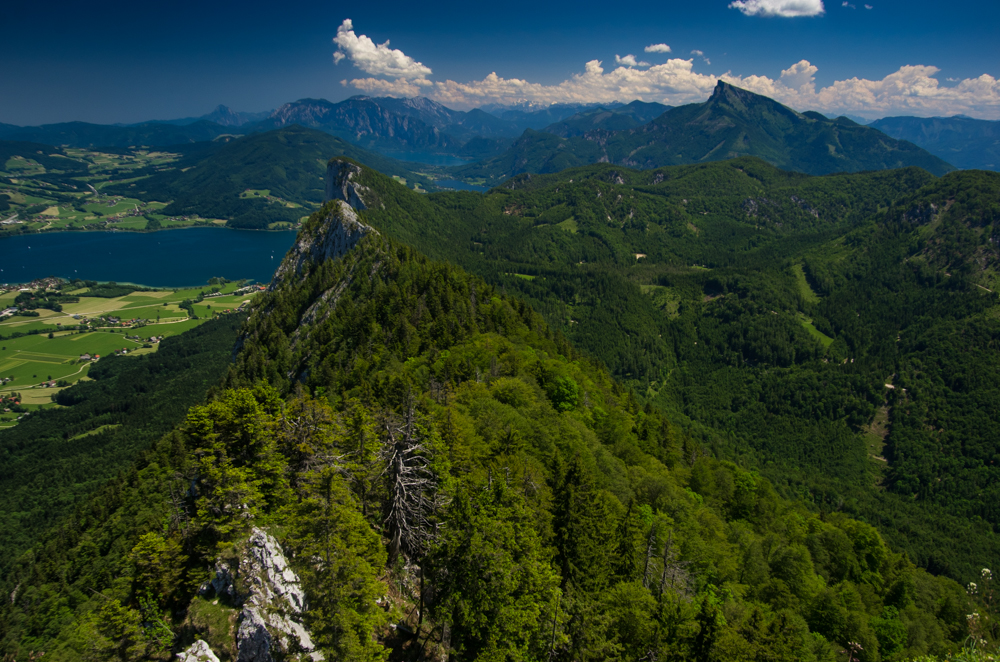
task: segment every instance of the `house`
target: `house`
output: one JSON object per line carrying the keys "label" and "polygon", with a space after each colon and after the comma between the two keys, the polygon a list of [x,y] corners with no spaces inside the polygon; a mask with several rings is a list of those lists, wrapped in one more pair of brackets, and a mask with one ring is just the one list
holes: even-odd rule
{"label": "house", "polygon": [[81,354],[79,358],[80,361],[87,361],[91,360],[91,356],[88,354]]}

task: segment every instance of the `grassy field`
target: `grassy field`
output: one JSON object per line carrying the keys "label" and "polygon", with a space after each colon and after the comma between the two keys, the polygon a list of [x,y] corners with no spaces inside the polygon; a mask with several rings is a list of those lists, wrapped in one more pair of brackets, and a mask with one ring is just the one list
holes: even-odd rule
{"label": "grassy field", "polygon": [[[87,297],[87,288],[64,292],[81,298],[78,303],[65,303],[61,312],[39,309],[39,317],[10,317],[0,320],[0,394],[21,393],[22,405],[29,409],[52,407],[51,396],[60,388],[40,385],[44,382],[65,380],[71,384],[85,378],[93,362],[79,360],[83,354],[106,356],[123,350],[129,354],[142,354],[156,351],[158,344],[145,342],[147,338],[176,336],[203,323],[214,315],[237,309],[242,303],[250,301],[255,293],[237,295],[232,293],[241,286],[237,283],[229,283],[219,287],[221,296],[212,296],[192,305],[197,319],[193,319],[178,305],[186,300],[196,301],[199,295],[210,294],[213,287],[172,290],[138,291],[116,298]],[[118,316],[122,321],[143,320],[141,324],[131,328],[111,327],[101,317]],[[17,292],[0,293],[0,308],[13,304]],[[15,414],[9,413],[0,417],[0,428],[14,424]],[[76,329],[85,320],[91,320],[87,330]],[[140,336],[138,341],[125,336]],[[25,334],[13,338],[14,333]]]}

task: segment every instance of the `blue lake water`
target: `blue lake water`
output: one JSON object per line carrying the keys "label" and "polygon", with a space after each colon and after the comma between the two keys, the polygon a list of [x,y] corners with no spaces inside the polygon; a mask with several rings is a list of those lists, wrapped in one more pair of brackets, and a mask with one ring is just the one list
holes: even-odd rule
{"label": "blue lake water", "polygon": [[450,166],[465,165],[472,162],[471,160],[462,159],[454,156],[438,154],[427,152],[405,152],[383,151],[382,154],[401,161],[419,163],[428,165],[443,166]]}
{"label": "blue lake water", "polygon": [[0,238],[0,283],[21,283],[49,276],[101,281],[113,281],[159,287],[192,286],[206,284],[211,277],[224,277],[232,280],[248,278],[263,283],[269,282],[276,268],[295,239],[295,231],[272,232],[235,230],[220,228],[187,228],[144,233],[120,232],[67,232],[34,234]]}
{"label": "blue lake water", "polygon": [[458,190],[482,192],[488,191],[489,187],[473,185],[458,180],[450,179],[439,179],[434,181],[439,186]]}

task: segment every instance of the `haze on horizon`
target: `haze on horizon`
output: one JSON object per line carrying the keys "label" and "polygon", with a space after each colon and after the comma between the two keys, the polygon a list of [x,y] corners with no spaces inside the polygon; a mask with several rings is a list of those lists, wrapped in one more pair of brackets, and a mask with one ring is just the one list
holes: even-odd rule
{"label": "haze on horizon", "polygon": [[447,1],[428,10],[394,2],[348,7],[306,2],[280,12],[262,2],[207,7],[184,1],[167,10],[114,2],[11,7],[1,63],[7,93],[0,107],[0,122],[29,125],[78,120],[99,123],[124,123],[204,115],[221,102],[238,111],[265,111],[307,96],[337,101],[361,93],[377,96],[424,96],[459,110],[493,104],[605,103],[638,99],[677,105],[705,100],[719,79],[774,98],[796,109],[874,118],[893,115],[942,116],[961,114],[984,119],[1000,119],[1000,61],[996,58],[995,33],[1000,7],[983,1],[948,7],[928,0],[857,3],[840,0],[713,0],[709,3],[669,2],[610,13],[603,3],[583,2],[536,6],[518,0],[497,11]]}

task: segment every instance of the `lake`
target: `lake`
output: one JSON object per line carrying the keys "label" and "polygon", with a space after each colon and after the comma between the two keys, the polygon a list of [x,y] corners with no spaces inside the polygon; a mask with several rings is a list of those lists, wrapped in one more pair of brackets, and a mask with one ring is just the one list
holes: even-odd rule
{"label": "lake", "polygon": [[415,163],[437,166],[452,166],[465,165],[473,162],[471,160],[463,159],[455,156],[416,151],[411,152],[381,151],[382,154],[401,161]]}
{"label": "lake", "polygon": [[438,186],[460,190],[480,192],[485,192],[489,190],[489,187],[470,184],[458,180],[450,179],[439,179],[434,181]]}
{"label": "lake", "polygon": [[218,228],[186,228],[144,233],[102,231],[96,232],[66,232],[31,234],[0,238],[0,283],[22,283],[49,276],[139,284],[156,287],[170,287],[204,285],[212,277],[224,277],[231,280],[250,279],[263,283],[269,282],[276,268],[295,239],[295,231],[270,232],[237,230]]}

